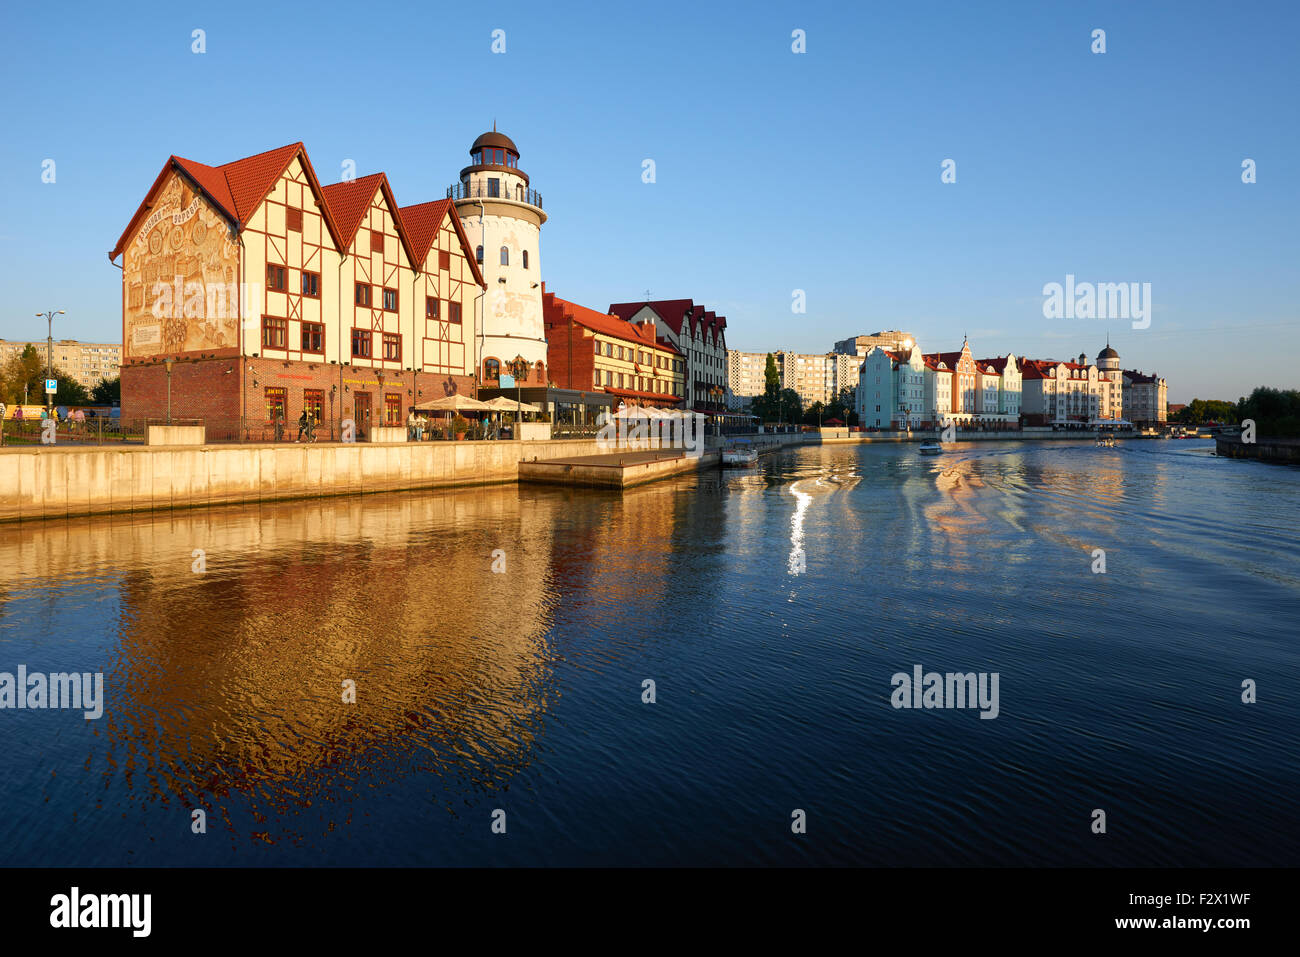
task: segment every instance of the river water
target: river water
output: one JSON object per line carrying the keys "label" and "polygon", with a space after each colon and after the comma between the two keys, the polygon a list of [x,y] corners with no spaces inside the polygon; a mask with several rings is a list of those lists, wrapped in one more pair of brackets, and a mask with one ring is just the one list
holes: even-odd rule
{"label": "river water", "polygon": [[[0,864],[386,865],[445,864],[1297,865],[1300,861],[1300,650],[1300,469],[1215,458],[1208,443],[1143,441],[1108,450],[1077,443],[971,443],[930,459],[903,445],[788,449],[748,471],[708,472],[620,493],[506,486],[0,526],[0,672],[103,672],[105,705],[98,721],[72,710],[0,709]],[[894,708],[893,674],[923,671],[998,674],[997,717],[968,708]],[[207,832],[194,834],[193,809],[204,810]]]}

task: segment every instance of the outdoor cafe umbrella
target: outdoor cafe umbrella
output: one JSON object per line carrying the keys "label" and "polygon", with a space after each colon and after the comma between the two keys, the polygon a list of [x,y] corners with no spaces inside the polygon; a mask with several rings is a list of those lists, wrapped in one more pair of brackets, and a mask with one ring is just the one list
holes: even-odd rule
{"label": "outdoor cafe umbrella", "polygon": [[415,405],[416,411],[488,411],[494,408],[487,403],[461,394],[456,394],[437,399],[431,400]]}
{"label": "outdoor cafe umbrella", "polygon": [[491,407],[485,402],[458,393],[418,404],[414,408],[418,411],[442,411],[459,413],[463,411],[490,411]]}
{"label": "outdoor cafe umbrella", "polygon": [[540,406],[532,403],[526,403],[516,400],[511,400],[503,396],[498,396],[484,403],[487,407],[495,411],[504,411],[511,412],[516,411],[540,413],[542,410]]}

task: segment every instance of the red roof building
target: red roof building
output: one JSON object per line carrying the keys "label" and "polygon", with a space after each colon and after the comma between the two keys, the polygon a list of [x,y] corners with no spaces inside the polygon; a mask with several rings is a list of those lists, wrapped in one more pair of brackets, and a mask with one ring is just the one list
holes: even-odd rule
{"label": "red roof building", "polygon": [[629,323],[654,322],[660,338],[679,352],[685,361],[685,402],[689,408],[703,412],[723,412],[726,407],[727,365],[726,318],[689,299],[612,303],[608,311]]}
{"label": "red roof building", "polygon": [[447,200],[401,208],[383,172],[322,186],[300,142],[215,166],[171,155],[111,250],[110,259],[121,260],[123,325],[122,416],[135,419],[173,417],[204,419],[210,437],[267,438],[280,418],[291,424],[305,412],[337,437],[344,419],[352,419],[362,439],[376,425],[400,426],[414,404],[456,392],[475,393],[474,304],[485,283],[453,203]]}
{"label": "red roof building", "polygon": [[685,358],[679,350],[659,334],[656,323],[650,319],[630,322],[614,314],[605,314],[559,298],[546,290],[543,283],[543,314],[548,344],[548,363],[552,380],[558,388],[587,391],[603,391],[628,404],[666,408],[680,407],[684,401],[685,381]]}

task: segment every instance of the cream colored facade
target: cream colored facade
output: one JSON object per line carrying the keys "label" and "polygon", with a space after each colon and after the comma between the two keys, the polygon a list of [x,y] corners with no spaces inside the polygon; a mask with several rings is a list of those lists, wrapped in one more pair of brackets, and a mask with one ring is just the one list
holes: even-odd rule
{"label": "cream colored facade", "polygon": [[[480,264],[487,288],[481,304],[482,334],[475,347],[479,368],[495,358],[504,371],[507,363],[521,356],[534,368],[545,370],[547,350],[542,303],[540,252],[540,227],[548,220],[540,205],[540,197],[529,188],[528,178],[517,168],[518,153],[507,138],[496,133],[482,135],[470,150],[475,163],[461,171],[460,185],[449,190],[477,256],[481,250]],[[504,163],[497,163],[479,155],[485,148],[502,150]],[[484,377],[484,385],[495,385]]]}
{"label": "cream colored facade", "polygon": [[1159,426],[1166,423],[1168,416],[1167,383],[1165,379],[1152,374],[1146,374],[1131,370],[1122,371],[1125,417],[1135,425],[1145,427]]}
{"label": "cream colored facade", "polygon": [[[174,168],[165,174],[156,192],[200,205],[184,222],[194,224],[190,236],[176,239],[183,257],[165,259],[172,237],[156,240],[183,211],[164,216],[159,229],[149,223],[122,243],[127,357],[178,354],[232,346],[242,355],[393,370],[417,370],[465,376],[473,375],[474,300],[480,288],[456,233],[448,202],[424,205],[443,210],[423,260],[413,266],[408,233],[384,173],[315,189],[303,152],[299,149],[248,216],[235,242],[222,221],[226,215]],[[238,270],[205,275],[183,259],[185,248],[207,244],[218,227]],[[429,298],[439,299],[439,322],[429,317]],[[185,289],[183,302],[171,293],[177,276]],[[448,322],[451,311],[444,303],[459,306],[460,323]],[[358,206],[361,212],[342,225],[336,220]],[[368,337],[371,348],[354,348],[354,329],[359,343]],[[369,287],[369,304],[363,302],[357,286]],[[322,332],[318,342],[304,330]],[[269,266],[284,270],[273,277]]]}
{"label": "cream colored facade", "polygon": [[[243,323],[243,353],[305,361],[340,363],[395,372],[410,370],[465,376],[473,376],[474,298],[479,290],[449,218],[444,216],[423,261],[414,268],[393,195],[382,173],[330,187],[366,193],[363,213],[341,254],[337,249],[311,192],[300,160],[294,159],[244,229],[242,270],[246,282],[262,280],[264,297],[260,316],[288,318],[287,338],[282,346],[270,345],[261,324]],[[325,333],[321,353],[303,349],[303,323],[320,323]],[[285,266],[288,274],[285,292],[266,289],[267,265]],[[317,273],[320,286],[317,298],[303,294],[302,272]],[[285,221],[289,209],[301,210],[302,230],[289,229]],[[438,317],[429,316],[429,297],[438,299]],[[459,305],[460,323],[450,322],[451,304]],[[369,304],[359,300],[358,288],[369,289]],[[395,303],[388,300],[386,293],[395,292]]]}
{"label": "cream colored facade", "polygon": [[[118,343],[87,343],[72,339],[55,339],[52,354],[54,366],[66,373],[85,387],[92,388],[102,380],[115,378],[119,375],[122,356],[122,345]],[[0,366],[13,356],[20,355],[29,344],[36,349],[44,365],[46,360],[48,343],[45,339],[18,342],[0,339]]]}
{"label": "cream colored facade", "polygon": [[592,388],[622,389],[681,397],[685,396],[685,362],[681,355],[657,345],[639,344],[617,337],[594,331],[594,366]]}

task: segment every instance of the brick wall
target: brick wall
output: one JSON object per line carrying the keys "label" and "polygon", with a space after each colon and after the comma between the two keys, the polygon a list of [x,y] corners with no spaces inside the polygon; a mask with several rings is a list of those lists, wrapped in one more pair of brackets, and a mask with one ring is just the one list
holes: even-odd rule
{"label": "brick wall", "polygon": [[[595,365],[592,336],[585,335],[586,330],[578,324],[565,321],[556,321],[545,324],[548,346],[548,361],[551,379],[558,388],[592,391]],[[572,336],[572,366],[570,362],[570,336]]]}
{"label": "brick wall", "polygon": [[[173,418],[201,418],[212,421],[239,420],[239,361],[232,349],[223,354],[212,354],[208,358],[179,360],[173,363],[171,373],[171,413]],[[165,364],[161,362],[128,362],[121,368],[122,384],[121,415],[124,421],[166,418],[168,409],[168,376]]]}
{"label": "brick wall", "polygon": [[[296,423],[305,406],[305,391],[315,389],[324,393],[323,420],[317,431],[319,439],[338,438],[341,419],[354,418],[356,393],[369,394],[372,424],[382,424],[385,395],[400,397],[402,423],[413,405],[454,393],[476,395],[473,377],[404,371],[385,371],[381,388],[376,370],[325,363],[231,356],[174,362],[172,370],[172,418],[203,418],[208,426],[210,440],[236,439],[240,430],[252,441],[271,440],[275,429],[267,414],[267,388],[284,388],[286,403],[286,425],[291,439],[296,433]],[[164,364],[150,362],[124,366],[122,373],[122,416],[124,420],[167,417],[167,376]]]}

